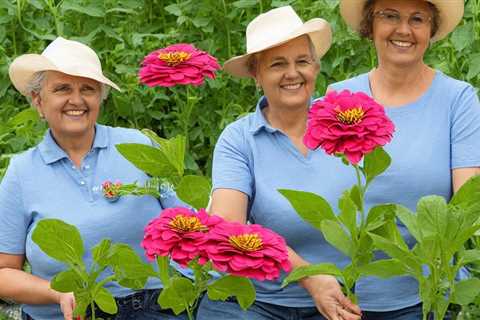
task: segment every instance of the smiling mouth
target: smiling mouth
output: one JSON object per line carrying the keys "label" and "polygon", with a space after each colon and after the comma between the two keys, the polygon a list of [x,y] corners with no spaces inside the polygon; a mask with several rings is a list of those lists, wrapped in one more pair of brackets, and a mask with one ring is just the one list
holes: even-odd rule
{"label": "smiling mouth", "polygon": [[404,48],[408,48],[413,46],[414,44],[413,42],[405,41],[393,40],[388,41],[395,46],[397,47]]}
{"label": "smiling mouth", "polygon": [[87,113],[87,110],[67,110],[69,111],[65,111],[65,114],[69,116],[81,116]]}
{"label": "smiling mouth", "polygon": [[304,83],[295,83],[297,84],[293,84],[281,85],[282,90],[283,89],[290,90],[296,90],[300,88],[303,84]]}

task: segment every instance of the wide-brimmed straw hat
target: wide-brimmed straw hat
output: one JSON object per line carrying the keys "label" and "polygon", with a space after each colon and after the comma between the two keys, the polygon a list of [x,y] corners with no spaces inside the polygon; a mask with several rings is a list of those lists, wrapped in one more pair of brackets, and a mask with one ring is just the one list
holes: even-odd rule
{"label": "wide-brimmed straw hat", "polygon": [[235,76],[242,77],[252,77],[248,69],[247,62],[250,55],[257,53],[270,48],[278,46],[302,35],[308,34],[314,46],[318,58],[321,58],[328,50],[331,44],[332,38],[332,34],[330,26],[324,19],[316,18],[310,20],[304,23],[291,6],[284,6],[269,11],[258,16],[248,24],[246,31],[246,43],[247,53],[243,55],[234,57],[225,62],[224,66],[224,70]]}
{"label": "wide-brimmed straw hat", "polygon": [[34,73],[42,71],[58,71],[69,75],[89,78],[108,85],[118,90],[121,90],[117,85],[103,75],[100,61],[96,53],[89,47],[79,42],[58,37],[45,48],[42,54],[25,54],[18,57],[12,62],[9,68],[9,75],[12,82],[16,89],[21,93],[26,96],[30,94],[27,90],[27,86]]}
{"label": "wide-brimmed straw hat", "polygon": [[[427,0],[431,3],[439,10],[439,28],[431,40],[433,42],[440,40],[446,37],[450,32],[454,30],[463,17],[464,9],[464,0]],[[358,31],[360,30],[360,26],[363,16],[363,9],[367,0],[340,0],[340,13],[345,21],[353,30]]]}

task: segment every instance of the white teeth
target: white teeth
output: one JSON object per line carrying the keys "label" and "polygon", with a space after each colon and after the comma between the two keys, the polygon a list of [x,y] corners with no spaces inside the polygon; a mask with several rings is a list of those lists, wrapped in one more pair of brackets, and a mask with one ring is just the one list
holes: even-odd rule
{"label": "white teeth", "polygon": [[83,110],[70,110],[65,112],[67,113],[65,114],[72,116],[78,116],[83,114],[86,112]]}
{"label": "white teeth", "polygon": [[400,41],[392,40],[391,41],[392,43],[397,46],[404,47],[409,47],[413,45],[411,42]]}
{"label": "white teeth", "polygon": [[293,90],[297,89],[301,87],[301,84],[292,84],[288,85],[283,85],[282,88],[286,89]]}

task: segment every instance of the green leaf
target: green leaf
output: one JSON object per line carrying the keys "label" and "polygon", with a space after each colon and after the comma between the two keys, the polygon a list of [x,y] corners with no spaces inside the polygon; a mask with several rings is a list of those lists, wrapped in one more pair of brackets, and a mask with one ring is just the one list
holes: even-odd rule
{"label": "green leaf", "polygon": [[470,80],[480,74],[480,54],[474,54],[470,56],[470,60],[468,72],[466,78],[468,80]]}
{"label": "green leaf", "polygon": [[322,197],[313,193],[301,191],[284,189],[278,189],[279,192],[289,201],[292,206],[302,218],[304,220],[309,223],[314,227],[320,230],[322,221],[326,219],[329,220],[337,220],[337,219],[329,203]]}
{"label": "green leaf", "polygon": [[350,257],[352,256],[352,240],[346,232],[342,227],[337,221],[327,220],[323,220],[321,223],[321,230],[325,238],[329,243],[342,252],[346,255]]}
{"label": "green leaf", "polygon": [[446,202],[444,198],[439,196],[426,196],[421,198],[417,204],[417,223],[422,229],[422,233],[424,237],[427,237],[435,235],[445,235],[447,228],[447,218],[448,210]]}
{"label": "green leaf", "polygon": [[403,275],[407,274],[408,271],[400,260],[394,259],[386,259],[382,260],[377,260],[365,265],[359,266],[357,271],[364,276],[374,276],[386,279],[391,277]]}
{"label": "green leaf", "polygon": [[114,252],[111,257],[109,263],[114,272],[118,283],[123,286],[135,289],[143,289],[148,278],[149,277],[157,276],[151,265],[144,262],[132,248],[125,244],[114,244],[113,248]]}
{"label": "green leaf", "polygon": [[351,189],[350,192],[350,196],[356,206],[358,211],[361,211],[363,207],[363,201],[362,196],[359,189],[358,185],[355,184]]}
{"label": "green leaf", "polygon": [[414,238],[419,242],[421,242],[423,237],[422,236],[422,232],[417,222],[417,216],[407,208],[400,205],[396,205],[395,208],[395,213],[396,215],[399,219],[407,228]]}
{"label": "green leaf", "polygon": [[64,11],[73,11],[79,13],[85,14],[89,16],[96,17],[103,17],[105,16],[105,12],[103,6],[99,3],[95,2],[95,1],[88,5],[81,4],[74,0],[66,0],[61,4],[61,9]]}
{"label": "green leaf", "polygon": [[158,299],[158,302],[163,309],[169,308],[172,309],[175,314],[178,314],[185,310],[187,306],[192,306],[195,300],[199,298],[199,297],[192,283],[189,279],[182,277],[172,277],[168,285],[164,287]]}
{"label": "green leaf", "polygon": [[232,3],[233,6],[239,8],[249,8],[257,6],[257,0],[239,0]]}
{"label": "green leaf", "polygon": [[453,196],[449,203],[451,205],[463,205],[467,204],[467,205],[480,199],[480,175],[476,175],[478,176],[471,177],[468,181],[464,183],[461,187]]}
{"label": "green leaf", "polygon": [[384,172],[390,165],[391,159],[387,152],[386,153],[382,147],[378,147],[364,157],[364,170],[366,175],[367,185],[377,176]]}
{"label": "green leaf", "polygon": [[154,177],[166,178],[177,175],[176,168],[171,164],[162,151],[157,148],[143,144],[129,143],[116,145],[117,151],[139,169]]}
{"label": "green leaf", "polygon": [[381,204],[383,205],[378,205],[371,207],[368,213],[366,221],[366,231],[372,231],[384,225],[388,221],[392,221],[395,217],[395,205],[391,204]]}
{"label": "green leaf", "polygon": [[471,45],[473,39],[471,35],[474,33],[473,26],[473,24],[463,24],[465,25],[458,26],[453,32],[450,38],[457,52],[458,51],[459,52],[466,48],[466,47]]}
{"label": "green leaf", "polygon": [[87,308],[89,307],[92,302],[91,296],[89,291],[87,289],[83,289],[78,291],[74,291],[75,302],[76,306],[74,310],[74,317],[81,316],[85,316]]}
{"label": "green leaf", "polygon": [[44,252],[49,256],[57,260],[65,263],[71,266],[83,266],[83,262],[82,258],[84,253],[84,248],[81,236],[77,228],[58,219],[46,219],[39,221],[32,235],[32,239],[40,248]]}
{"label": "green leaf", "polygon": [[340,211],[338,218],[347,228],[352,236],[352,238],[356,236],[357,232],[357,212],[356,208],[357,208],[355,204],[350,197],[349,192],[344,192],[339,200],[338,206]]}
{"label": "green leaf", "polygon": [[102,311],[107,313],[110,314],[114,314],[118,312],[118,308],[115,300],[113,296],[107,289],[103,288],[99,288],[95,295],[94,301]]}
{"label": "green leaf", "polygon": [[63,271],[55,275],[52,279],[50,285],[51,288],[57,291],[67,293],[76,291],[86,286],[79,275],[73,270],[69,269],[70,270]]}
{"label": "green leaf", "polygon": [[246,278],[229,275],[220,278],[207,286],[207,291],[208,297],[212,300],[220,300],[225,301],[228,297],[235,296],[240,306],[243,310],[247,310],[251,306],[255,300],[256,295],[254,286],[250,280]]}
{"label": "green leaf", "polygon": [[203,176],[199,176],[187,175],[182,178],[176,190],[177,195],[180,199],[197,209],[206,208],[208,204],[211,190],[211,184],[209,180]]}
{"label": "green leaf", "polygon": [[459,253],[458,258],[459,256],[459,260],[461,260],[463,265],[474,262],[480,262],[480,250],[478,249],[471,249],[469,250],[465,250]]}
{"label": "green leaf", "polygon": [[289,273],[287,277],[283,280],[282,287],[284,287],[293,282],[295,282],[305,277],[321,274],[325,274],[330,275],[337,277],[343,277],[342,271],[333,263],[321,263],[323,264],[318,264],[299,267],[294,269],[293,271]]}
{"label": "green leaf", "polygon": [[461,305],[466,305],[474,301],[474,300],[480,293],[480,279],[476,278],[469,278],[471,279],[462,280],[456,283],[455,284],[453,293],[452,302]]}
{"label": "green leaf", "polygon": [[172,5],[165,6],[163,9],[173,15],[177,16],[181,16],[182,14],[182,12],[180,6],[177,4],[170,4]]}
{"label": "green leaf", "polygon": [[111,240],[109,239],[101,239],[103,240],[92,248],[92,253],[93,261],[95,261],[100,267],[104,267],[108,264],[111,253]]}
{"label": "green leaf", "polygon": [[164,285],[164,286],[169,283],[170,277],[170,271],[169,273],[170,267],[169,262],[169,258],[165,256],[157,256],[156,259],[158,267],[158,271],[160,278],[160,279]]}
{"label": "green leaf", "polygon": [[178,176],[183,176],[184,170],[185,157],[186,141],[185,137],[180,135],[170,139],[166,139],[159,137],[152,131],[148,129],[143,129],[142,132],[159,145],[160,150],[163,154],[168,160],[171,165],[176,168]]}

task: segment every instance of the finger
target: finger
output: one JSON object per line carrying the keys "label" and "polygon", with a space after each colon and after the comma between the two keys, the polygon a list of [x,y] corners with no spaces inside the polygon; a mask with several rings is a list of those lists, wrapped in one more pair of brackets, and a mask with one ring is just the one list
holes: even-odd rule
{"label": "finger", "polygon": [[343,309],[340,306],[337,311],[337,313],[340,319],[349,320],[360,320],[361,318],[361,316],[357,314],[352,313],[347,310]]}
{"label": "finger", "polygon": [[344,296],[340,298],[339,301],[341,305],[342,309],[345,309],[357,315],[361,315],[361,309],[355,304],[350,301],[347,297]]}

